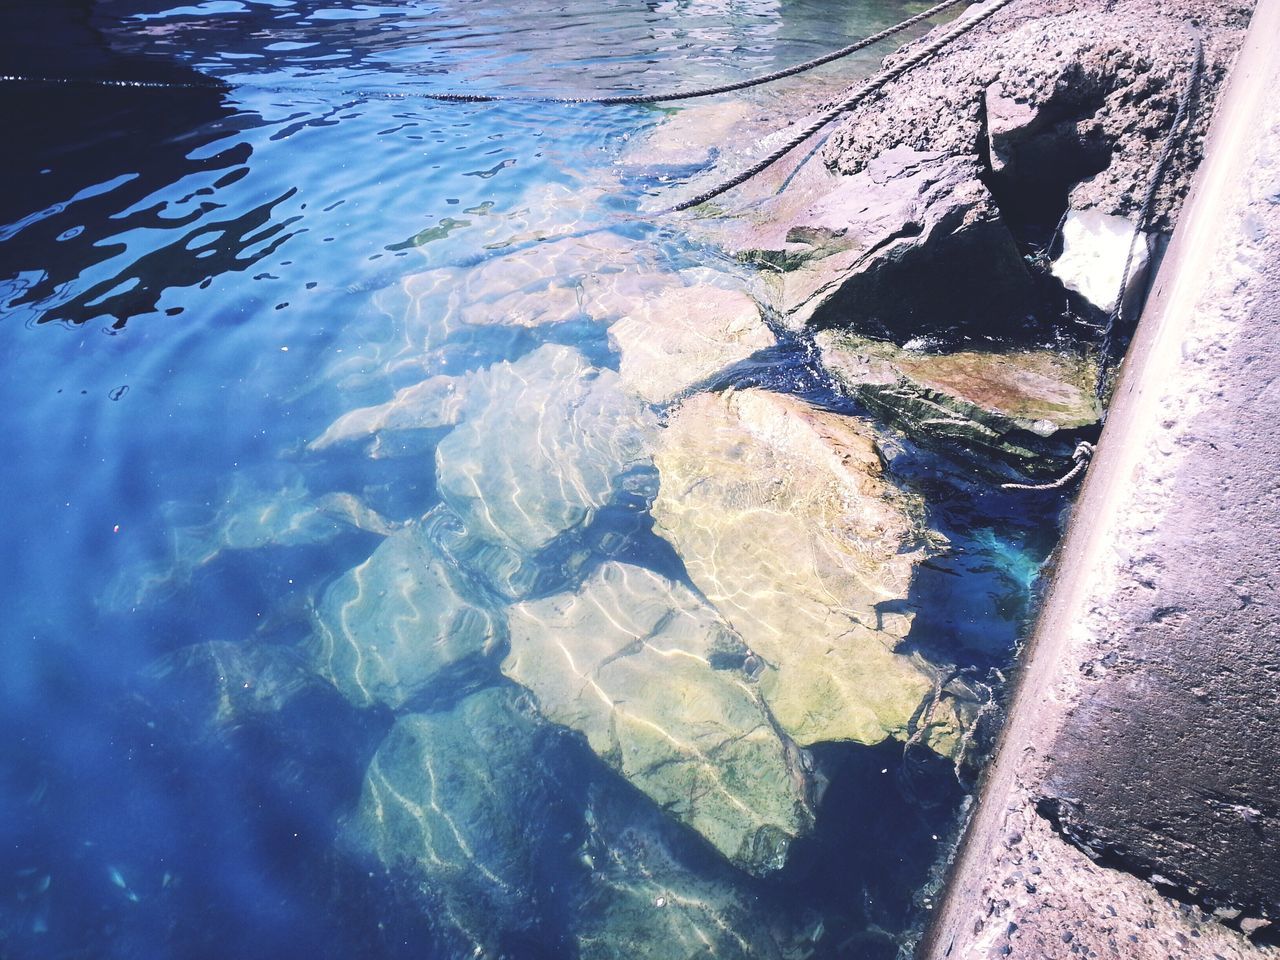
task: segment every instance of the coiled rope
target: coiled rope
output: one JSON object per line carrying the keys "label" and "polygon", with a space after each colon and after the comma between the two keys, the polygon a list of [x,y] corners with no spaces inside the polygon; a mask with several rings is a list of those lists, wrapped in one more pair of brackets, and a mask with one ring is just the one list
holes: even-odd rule
{"label": "coiled rope", "polygon": [[1057,480],[1042,484],[1003,483],[1000,489],[1011,490],[1040,491],[1054,490],[1064,487],[1087,468],[1095,452],[1095,445],[1086,441],[1079,441],[1072,455],[1074,466],[1063,476]]}
{"label": "coiled rope", "polygon": [[1193,61],[1188,79],[1178,103],[1176,114],[1166,138],[1160,155],[1150,177],[1129,244],[1118,292],[1104,328],[1100,349],[1099,372],[1096,387],[1096,397],[1100,403],[1105,395],[1112,356],[1114,332],[1117,325],[1122,319],[1125,296],[1134,257],[1134,248],[1139,236],[1143,234],[1149,225],[1154,208],[1157,191],[1162,182],[1182,133],[1190,127],[1189,119],[1199,86],[1204,60],[1203,39],[1196,34]]}
{"label": "coiled rope", "polygon": [[988,6],[977,10],[971,18],[960,21],[938,38],[920,48],[916,53],[890,69],[885,70],[858,86],[853,93],[820,116],[773,153],[735,176],[700,194],[673,207],[672,211],[684,211],[710,200],[742,184],[775,163],[796,147],[891,82],[925,61],[966,32],[1013,1],[1011,0],[988,0]]}
{"label": "coiled rope", "polygon": [[326,92],[347,96],[389,100],[420,99],[442,102],[475,103],[504,102],[598,105],[646,105],[706,97],[750,88],[797,75],[846,57],[883,41],[969,0],[943,0],[930,8],[885,29],[832,52],[772,73],[726,84],[664,93],[608,96],[568,97],[531,95],[481,94],[411,90],[382,91],[353,88],[326,88],[310,85],[234,83],[211,78],[207,81],[154,81],[48,77],[25,75],[0,75],[0,82],[45,85],[78,85],[138,89],[206,89],[226,91],[230,86],[273,93]]}

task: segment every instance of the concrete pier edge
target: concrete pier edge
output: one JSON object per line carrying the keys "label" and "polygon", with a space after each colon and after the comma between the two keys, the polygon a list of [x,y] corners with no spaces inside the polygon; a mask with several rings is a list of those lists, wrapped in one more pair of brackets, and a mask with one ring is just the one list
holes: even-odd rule
{"label": "concrete pier edge", "polygon": [[[1141,601],[1126,576],[1145,550],[1160,550],[1173,515],[1167,498],[1184,492],[1186,475],[1233,477],[1239,457],[1254,458],[1240,471],[1266,495],[1265,478],[1280,454],[1264,448],[1273,438],[1241,435],[1225,450],[1202,440],[1203,423],[1230,419],[1243,403],[1253,414],[1280,381],[1280,347],[1266,347],[1280,337],[1280,53],[1280,0],[1258,0],[1245,42],[1213,119],[1205,155],[1122,370],[1108,422],[1069,524],[1053,577],[1013,691],[1007,722],[979,789],[978,802],[948,875],[945,892],[917,955],[933,960],[998,956],[1244,957],[1277,955],[1192,908],[1168,898],[1135,872],[1102,865],[1059,836],[1033,808],[1053,781],[1073,782],[1073,767],[1091,765],[1079,742],[1101,715],[1088,699],[1127,684],[1135,692],[1135,724],[1154,682],[1143,674],[1149,660],[1139,653],[1124,675],[1096,681],[1091,670],[1101,649],[1122,652],[1136,630],[1121,613]],[[1280,544],[1269,540],[1272,529],[1255,529],[1255,504],[1243,503],[1239,512],[1218,506],[1242,553],[1222,560],[1273,571],[1280,562]],[[1252,642],[1280,646],[1273,589],[1260,601],[1263,633]],[[1096,752],[1104,755],[1126,736],[1122,714],[1119,729],[1097,728]],[[1274,853],[1274,837],[1263,834],[1258,849],[1236,851],[1244,860]],[[1265,700],[1262,719],[1280,723],[1280,699]],[[1199,762],[1176,754],[1186,741],[1170,739],[1171,761]],[[1156,636],[1156,642],[1186,641],[1185,631]],[[1275,757],[1275,739],[1258,747]],[[1133,818],[1154,819],[1150,811],[1134,811]],[[1181,570],[1184,581],[1197,576],[1197,570]]]}

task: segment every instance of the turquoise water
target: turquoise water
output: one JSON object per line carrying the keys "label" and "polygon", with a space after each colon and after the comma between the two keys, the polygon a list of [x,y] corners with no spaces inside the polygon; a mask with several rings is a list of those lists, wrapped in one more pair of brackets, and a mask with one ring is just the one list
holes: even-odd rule
{"label": "turquoise water", "polygon": [[[215,0],[179,6],[145,0],[103,0],[67,43],[26,36],[47,74],[138,70],[144,62],[174,63],[228,83],[228,91],[0,87],[0,108],[9,137],[0,210],[1,459],[6,521],[0,528],[0,574],[6,586],[0,712],[0,955],[7,957],[578,956],[611,942],[624,955],[681,956],[624,940],[630,924],[661,931],[600,893],[618,877],[645,903],[684,889],[722,941],[719,955],[892,957],[927,914],[926,886],[964,795],[948,762],[901,747],[818,747],[814,757],[830,780],[812,839],[797,841],[784,871],[758,880],[735,868],[601,763],[580,739],[531,721],[494,668],[472,663],[414,702],[359,704],[314,669],[316,609],[400,527],[442,514],[434,460],[448,424],[317,446],[336,419],[437,375],[460,376],[561,344],[606,371],[618,367],[606,327],[585,310],[544,316],[582,276],[608,275],[618,297],[684,267],[710,267],[728,284],[747,284],[746,269],[698,247],[667,221],[637,213],[699,165],[646,166],[635,151],[668,113],[654,108],[444,103],[382,96],[396,89],[580,94],[682,88],[765,72],[841,45],[921,9],[901,2],[552,3]],[[1044,503],[1006,498],[930,454],[899,441],[893,477],[919,494],[950,547],[917,572],[911,646],[981,677],[1009,662],[1056,527]],[[370,846],[360,828],[362,783],[398,712],[424,715],[451,771],[431,798],[459,822],[458,855],[428,878]],[[652,530],[653,469],[640,466],[592,521],[583,557],[542,554],[520,571],[545,596],[609,558],[685,580],[679,557]],[[804,344],[786,340],[729,377],[850,411],[814,370]],[[498,411],[489,430],[473,430],[459,462],[491,462],[527,441]],[[754,110],[779,121],[820,83],[809,79],[749,99]],[[865,73],[884,50],[821,72],[830,87]],[[488,749],[495,758],[483,805],[466,754]],[[485,741],[471,703],[514,718]],[[479,609],[500,621],[503,603],[487,594]],[[480,866],[521,879],[488,886]],[[491,574],[499,560],[459,550]]]}

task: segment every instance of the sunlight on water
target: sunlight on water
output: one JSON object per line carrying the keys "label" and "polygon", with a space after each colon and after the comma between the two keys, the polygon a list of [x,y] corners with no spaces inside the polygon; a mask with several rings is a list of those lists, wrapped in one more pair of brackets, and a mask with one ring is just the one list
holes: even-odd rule
{"label": "sunlight on water", "polygon": [[893,957],[918,928],[969,779],[970,726],[1019,639],[1055,528],[839,398],[806,345],[773,323],[752,270],[642,210],[869,71],[887,47],[777,88],[675,108],[435,103],[386,91],[621,93],[735,80],[825,52],[923,9],[900,0],[538,3],[250,0],[169,6],[155,0],[102,0],[91,17],[27,39],[62,51],[45,73],[154,68],[227,80],[228,90],[0,89],[4,122],[28,149],[8,158],[0,230],[6,511],[0,563],[8,589],[0,693],[0,955],[148,957]]}

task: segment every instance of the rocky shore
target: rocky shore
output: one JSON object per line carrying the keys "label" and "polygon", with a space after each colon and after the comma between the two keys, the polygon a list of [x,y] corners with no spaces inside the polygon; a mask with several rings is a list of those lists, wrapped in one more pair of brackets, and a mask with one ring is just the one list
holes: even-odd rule
{"label": "rocky shore", "polygon": [[[232,499],[210,519],[176,525],[172,563],[151,585],[180,582],[227,552],[329,540],[359,530],[368,553],[314,596],[297,654],[272,666],[280,692],[316,688],[387,723],[342,836],[349,852],[415,891],[440,938],[458,955],[502,957],[542,929],[563,930],[565,955],[691,960],[709,955],[782,958],[846,955],[808,905],[791,904],[775,885],[826,816],[825,792],[841,757],[893,756],[963,778],[995,699],[952,649],[919,636],[922,573],[951,550],[921,489],[894,466],[905,448],[955,497],[1060,475],[1080,440],[1096,440],[1104,409],[1102,328],[1120,296],[1139,303],[1143,274],[1178,215],[1223,78],[1244,34],[1249,6],[1230,2],[1017,0],[844,119],[817,153],[799,155],[721,201],[663,223],[698,253],[672,264],[626,232],[543,233],[562,194],[530,197],[519,239],[476,266],[425,269],[378,294],[388,325],[334,361],[310,389],[326,393],[331,416],[289,456],[307,466],[344,452],[407,463],[430,506],[385,518],[351,495],[311,495],[303,483]],[[713,105],[675,112],[619,154],[619,176],[660,179],[702,165],[688,191],[724,175],[720,145],[759,129],[759,117]],[[1190,80],[1196,36],[1205,46],[1192,112],[1143,224],[1137,209]],[[828,398],[738,375],[750,363],[787,352]],[[474,362],[475,341],[501,338],[507,358]],[[757,137],[739,163],[786,134]]]}

